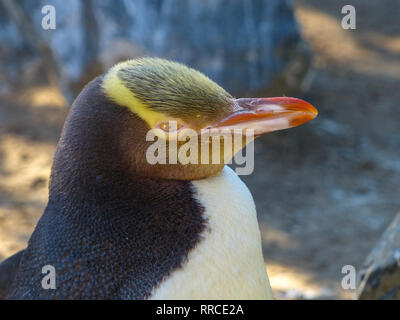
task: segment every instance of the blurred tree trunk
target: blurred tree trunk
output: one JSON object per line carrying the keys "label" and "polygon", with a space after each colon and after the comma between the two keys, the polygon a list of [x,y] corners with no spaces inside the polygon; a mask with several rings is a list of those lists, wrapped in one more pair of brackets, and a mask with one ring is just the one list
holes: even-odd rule
{"label": "blurred tree trunk", "polygon": [[[19,75],[27,68],[32,56],[40,56],[45,63],[55,63],[60,86],[70,103],[87,82],[121,60],[143,56],[158,56],[184,63],[203,72],[234,95],[242,96],[273,90],[274,94],[288,94],[297,91],[310,64],[310,55],[307,47],[301,37],[290,0],[240,0],[236,1],[224,0],[142,0],[128,1],[56,0],[49,2],[45,0],[23,0],[19,1],[1,0],[0,5],[7,8],[5,13],[0,10],[0,41],[7,50],[0,52],[10,62],[3,65],[1,74]],[[56,30],[43,30],[41,23],[43,16],[41,10],[44,5],[53,5],[56,13]],[[24,54],[24,68],[16,69],[20,64],[17,52]],[[33,49],[31,56],[27,55],[26,43]]]}
{"label": "blurred tree trunk", "polygon": [[400,211],[396,217],[384,233],[378,244],[368,257],[361,272],[361,280],[358,289],[358,295],[359,299],[400,299]]}

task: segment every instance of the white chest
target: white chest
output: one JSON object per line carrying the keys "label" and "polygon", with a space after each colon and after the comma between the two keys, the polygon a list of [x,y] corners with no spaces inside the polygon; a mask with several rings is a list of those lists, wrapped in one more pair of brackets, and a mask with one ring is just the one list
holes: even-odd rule
{"label": "white chest", "polygon": [[254,202],[252,197],[246,186],[230,168],[226,166],[218,176],[192,182],[195,189],[198,201],[204,206],[206,216],[208,220],[208,228],[204,231],[202,240],[189,254],[187,261],[181,269],[176,270],[153,291],[150,299],[271,299],[272,295],[262,254],[261,240]]}

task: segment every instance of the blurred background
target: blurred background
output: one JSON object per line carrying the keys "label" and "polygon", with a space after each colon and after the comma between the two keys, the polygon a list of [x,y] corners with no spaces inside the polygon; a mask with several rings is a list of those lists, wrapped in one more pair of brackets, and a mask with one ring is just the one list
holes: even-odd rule
{"label": "blurred background", "polygon": [[[255,142],[255,173],[249,176],[242,176],[254,196],[262,235],[264,254],[276,299],[354,299],[355,290],[344,290],[341,285],[343,265],[353,265],[358,271],[400,208],[400,45],[399,0],[350,1],[356,10],[356,30],[342,28],[342,9],[349,1],[288,0],[213,1],[181,0],[83,1],[0,0],[0,261],[24,247],[47,202],[50,168],[55,147],[70,104],[85,84],[120,60],[142,56],[158,56],[180,61],[200,70],[236,96],[262,96],[283,95],[301,97],[316,106],[320,113],[317,119],[301,127],[266,135]],[[42,28],[42,7],[49,3],[56,9],[56,28],[47,30]]]}

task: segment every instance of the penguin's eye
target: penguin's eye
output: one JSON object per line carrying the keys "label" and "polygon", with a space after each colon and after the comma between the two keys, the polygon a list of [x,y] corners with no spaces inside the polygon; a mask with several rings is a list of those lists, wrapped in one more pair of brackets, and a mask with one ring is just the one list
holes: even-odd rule
{"label": "penguin's eye", "polygon": [[174,121],[170,120],[172,121],[160,122],[156,127],[164,131],[169,133],[176,132],[182,129],[184,126],[176,121]]}

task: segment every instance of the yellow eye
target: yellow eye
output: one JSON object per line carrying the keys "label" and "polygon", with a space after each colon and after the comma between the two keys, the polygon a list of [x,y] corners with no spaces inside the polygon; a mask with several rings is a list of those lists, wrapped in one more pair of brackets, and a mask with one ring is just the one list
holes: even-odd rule
{"label": "yellow eye", "polygon": [[170,133],[178,131],[184,127],[184,126],[176,121],[172,120],[171,121],[161,122],[155,127],[159,128],[164,131]]}

